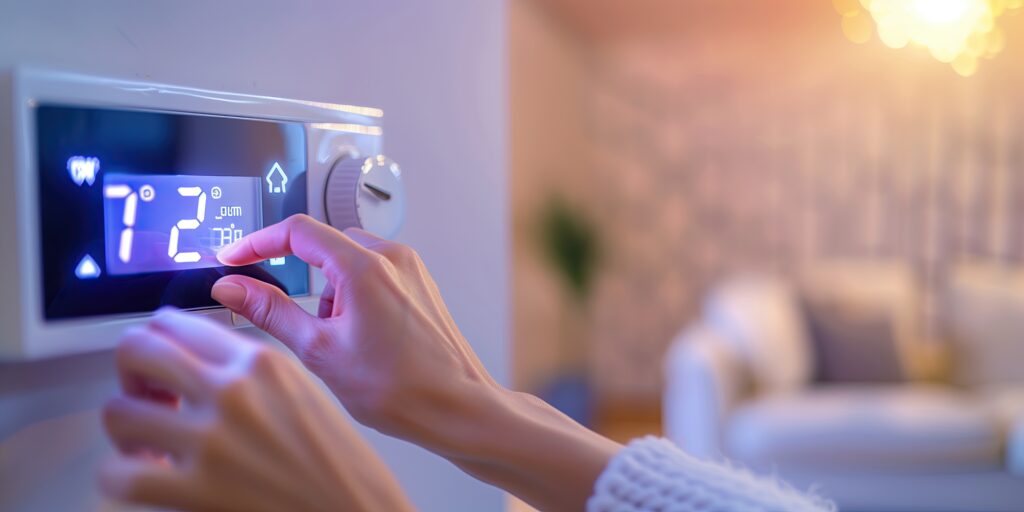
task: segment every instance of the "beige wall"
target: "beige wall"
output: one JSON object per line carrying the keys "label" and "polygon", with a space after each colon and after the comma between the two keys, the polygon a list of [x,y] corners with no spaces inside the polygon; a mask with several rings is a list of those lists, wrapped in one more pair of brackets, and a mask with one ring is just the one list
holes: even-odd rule
{"label": "beige wall", "polygon": [[[698,314],[700,297],[717,279],[730,272],[753,269],[792,275],[821,259],[886,259],[907,263],[928,292],[927,320],[934,330],[942,326],[940,293],[950,264],[966,258],[1021,263],[1024,254],[1024,166],[1024,101],[1020,94],[1024,69],[1024,15],[1005,20],[1010,46],[993,61],[983,61],[977,75],[966,80],[918,50],[890,50],[876,41],[858,46],[845,40],[830,2],[784,1],[772,12],[745,13],[733,3],[695,7],[691,22],[668,38],[609,38],[588,42],[579,62],[585,74],[575,95],[585,98],[583,113],[569,112],[584,123],[583,159],[591,163],[569,188],[586,188],[580,195],[601,225],[610,253],[595,294],[588,328],[589,362],[604,397],[635,400],[656,398],[660,390],[661,356],[675,333]],[[522,256],[516,253],[517,309],[549,285],[521,279]],[[513,160],[513,182],[529,182],[540,169]],[[514,218],[520,220],[531,207],[514,195]],[[536,319],[516,311],[516,326]],[[525,346],[522,329],[516,333],[516,346]],[[513,156],[521,150],[513,137]]]}
{"label": "beige wall", "polygon": [[513,380],[521,389],[538,390],[566,361],[564,338],[579,329],[575,319],[564,287],[539,255],[536,228],[538,211],[557,193],[577,204],[590,204],[585,198],[590,189],[579,185],[590,165],[590,152],[587,147],[585,119],[587,103],[586,90],[589,77],[585,64],[586,49],[581,40],[547,15],[537,4],[527,0],[517,0],[510,3],[510,126],[511,142],[510,167],[515,170],[510,180],[513,226],[513,259],[515,263],[513,286],[514,365]]}

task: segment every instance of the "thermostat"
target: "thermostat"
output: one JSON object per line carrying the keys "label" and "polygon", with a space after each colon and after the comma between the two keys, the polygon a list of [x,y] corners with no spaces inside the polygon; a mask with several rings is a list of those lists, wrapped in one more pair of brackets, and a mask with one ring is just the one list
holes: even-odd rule
{"label": "thermostat", "polygon": [[0,249],[0,358],[35,358],[111,347],[124,327],[142,322],[160,306],[174,306],[231,323],[234,317],[210,298],[211,284],[226,274],[244,274],[275,285],[312,312],[324,282],[321,273],[294,257],[277,258],[241,268],[224,267],[215,259],[218,249],[254,231],[302,212],[342,229],[356,225],[390,238],[399,230],[404,214],[404,192],[399,165],[381,154],[383,114],[379,109],[250,95],[39,70],[15,70],[0,77],[0,119],[4,123],[0,138]]}

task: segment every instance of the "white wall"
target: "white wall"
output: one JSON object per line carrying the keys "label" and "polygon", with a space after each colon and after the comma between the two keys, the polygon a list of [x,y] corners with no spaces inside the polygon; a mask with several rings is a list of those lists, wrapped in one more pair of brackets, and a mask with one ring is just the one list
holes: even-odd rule
{"label": "white wall", "polygon": [[[216,89],[375,106],[385,110],[385,148],[404,168],[410,199],[407,223],[400,239],[417,248],[432,271],[456,319],[490,370],[506,381],[508,244],[506,200],[506,8],[504,0],[397,0],[269,3],[241,2],[32,1],[0,0],[0,67],[27,64]],[[92,467],[107,451],[95,410],[115,390],[109,353],[32,364],[0,365],[0,510],[110,510],[94,493]],[[415,447],[368,433],[422,510],[498,510],[502,505],[502,494],[460,474],[453,466]]]}

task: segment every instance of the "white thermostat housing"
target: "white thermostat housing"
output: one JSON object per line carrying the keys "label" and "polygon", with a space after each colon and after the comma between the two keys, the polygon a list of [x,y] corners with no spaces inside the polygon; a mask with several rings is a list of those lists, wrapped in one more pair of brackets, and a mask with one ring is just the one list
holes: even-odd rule
{"label": "white thermostat housing", "polygon": [[355,225],[390,238],[401,227],[405,201],[399,165],[382,155],[382,111],[373,108],[234,93],[51,71],[21,69],[0,73],[0,285],[0,359],[30,359],[110,348],[126,326],[142,323],[160,306],[176,306],[229,324],[244,323],[209,298],[210,285],[223,275],[239,272],[275,284],[312,312],[325,282],[320,272],[294,257],[278,258],[238,269],[222,267],[215,259],[217,249],[251,232],[301,212],[341,229]]}

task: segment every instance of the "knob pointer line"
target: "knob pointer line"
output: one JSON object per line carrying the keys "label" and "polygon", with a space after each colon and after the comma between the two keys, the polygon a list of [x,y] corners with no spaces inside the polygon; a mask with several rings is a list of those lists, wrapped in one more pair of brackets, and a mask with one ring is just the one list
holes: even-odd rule
{"label": "knob pointer line", "polygon": [[363,185],[366,189],[370,191],[373,195],[379,199],[386,201],[391,200],[392,194],[380,188],[365,182],[364,181]]}

